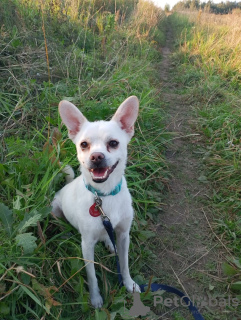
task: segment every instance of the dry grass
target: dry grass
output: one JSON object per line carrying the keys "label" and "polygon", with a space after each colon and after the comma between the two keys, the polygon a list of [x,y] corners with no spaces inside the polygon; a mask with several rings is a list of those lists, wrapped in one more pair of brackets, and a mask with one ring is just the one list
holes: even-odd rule
{"label": "dry grass", "polygon": [[165,14],[163,10],[159,8],[158,8],[151,2],[143,0],[140,0],[137,5],[137,9],[135,13],[135,17],[134,30],[136,30],[136,33],[138,37],[145,36],[149,36],[153,28],[157,28],[158,24],[160,24],[161,21],[165,19]]}
{"label": "dry grass", "polygon": [[203,58],[199,60],[201,64],[205,63],[209,72],[217,72],[225,78],[230,78],[231,81],[240,81],[241,63],[241,31],[240,18],[238,14],[220,15],[211,14],[198,11],[196,12],[185,12],[190,22],[194,23],[191,36],[193,40],[184,46],[183,45],[182,50],[187,51],[192,55],[197,57],[198,55]]}

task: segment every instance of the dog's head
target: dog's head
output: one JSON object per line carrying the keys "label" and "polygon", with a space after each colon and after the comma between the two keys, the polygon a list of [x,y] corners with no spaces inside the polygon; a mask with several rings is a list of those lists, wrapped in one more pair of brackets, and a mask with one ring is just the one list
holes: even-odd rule
{"label": "dog's head", "polygon": [[127,145],[134,133],[134,124],[138,115],[139,103],[137,97],[131,96],[121,104],[110,121],[103,121],[89,122],[83,115],[76,106],[67,101],[61,101],[59,105],[59,112],[64,124],[67,126],[70,139],[76,144],[78,160],[80,161],[81,169],[87,183],[102,183],[108,180],[108,182],[118,183],[124,173],[127,156]]}

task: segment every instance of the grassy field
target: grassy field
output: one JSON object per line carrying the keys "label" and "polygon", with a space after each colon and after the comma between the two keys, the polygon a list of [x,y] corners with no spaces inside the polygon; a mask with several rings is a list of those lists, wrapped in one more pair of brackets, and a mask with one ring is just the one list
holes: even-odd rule
{"label": "grassy field", "polygon": [[233,253],[234,257],[228,266],[224,263],[223,270],[228,277],[228,281],[236,292],[241,292],[241,254],[241,185],[240,181],[241,163],[241,111],[241,38],[240,15],[234,14],[221,16],[198,12],[175,14],[170,17],[176,33],[176,48],[173,60],[179,71],[177,77],[184,89],[183,93],[187,94],[189,102],[193,107],[196,119],[195,124],[196,129],[203,135],[203,143],[199,150],[199,155],[203,160],[207,172],[203,178],[203,183],[211,183],[212,189],[210,204],[215,212],[215,219],[212,225],[221,242]]}
{"label": "grassy field", "polygon": [[[52,218],[50,204],[55,192],[63,186],[64,180],[59,163],[70,164],[78,175],[78,162],[76,158],[75,147],[67,138],[66,128],[62,126],[57,109],[60,100],[66,99],[76,104],[89,120],[108,119],[124,99],[135,94],[140,100],[140,113],[134,137],[129,146],[128,168],[126,174],[136,213],[131,232],[130,261],[131,273],[137,282],[142,283],[149,281],[145,277],[145,266],[156,258],[155,245],[149,246],[149,242],[155,235],[146,224],[158,224],[158,214],[162,209],[169,178],[166,162],[161,155],[170,139],[165,131],[163,106],[164,102],[160,96],[160,62],[162,58],[159,48],[165,46],[166,23],[170,23],[175,33],[175,51],[173,55],[173,75],[175,82],[181,84],[182,92],[193,106],[196,130],[203,135],[203,143],[199,150],[199,156],[205,164],[206,172],[202,178],[204,183],[211,183],[213,192],[209,201],[217,216],[212,225],[219,238],[235,258],[222,266],[229,287],[240,294],[241,207],[239,175],[240,171],[240,144],[241,122],[240,112],[241,92],[240,64],[241,56],[240,27],[237,15],[217,16],[200,13],[173,14],[167,19],[162,11],[145,1],[127,0],[106,1],[98,0],[48,0],[44,1],[28,0],[1,0],[0,5],[0,73],[0,135],[1,141],[0,188],[0,319],[62,319],[127,319],[123,305],[128,309],[132,304],[132,295],[118,288],[114,257],[99,244],[96,249],[96,267],[100,288],[105,302],[102,310],[95,310],[90,306],[83,260],[80,247],[81,237],[68,223]],[[154,299],[149,293],[142,297],[146,304]],[[206,314],[209,320],[216,319],[208,309]],[[184,319],[175,310],[173,319]],[[160,317],[152,314],[152,319]]]}
{"label": "grassy field", "polygon": [[88,302],[89,296],[85,280],[85,273],[80,244],[80,235],[67,223],[52,218],[50,204],[55,192],[64,184],[64,178],[58,163],[71,164],[78,175],[78,164],[75,153],[75,147],[67,138],[66,128],[62,126],[56,109],[60,100],[67,99],[76,104],[89,120],[108,119],[124,99],[134,94],[140,99],[141,111],[136,128],[136,134],[129,147],[129,161],[126,175],[133,198],[136,215],[132,230],[132,244],[130,248],[131,275],[138,276],[143,283],[140,272],[144,260],[153,258],[154,253],[145,248],[145,242],[154,234],[146,229],[146,219],[154,219],[153,215],[158,211],[168,177],[165,162],[160,156],[166,137],[163,132],[162,113],[157,108],[160,104],[157,91],[158,75],[156,66],[161,57],[157,47],[165,43],[165,17],[162,11],[145,2],[119,0],[106,3],[98,0],[43,1],[3,0],[0,4],[0,16],[1,26],[0,49],[1,55],[0,68],[1,154],[0,174],[1,178],[0,207],[1,228],[0,235],[0,319],[92,319],[121,318],[124,301],[128,309],[129,296],[124,289],[118,290],[114,256],[110,256],[100,244],[96,250],[97,272],[105,302],[103,311],[94,310]]}

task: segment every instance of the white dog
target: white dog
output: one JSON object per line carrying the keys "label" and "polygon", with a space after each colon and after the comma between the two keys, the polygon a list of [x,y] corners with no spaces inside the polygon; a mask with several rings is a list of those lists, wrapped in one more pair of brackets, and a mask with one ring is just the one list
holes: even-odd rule
{"label": "white dog", "polygon": [[91,215],[95,207],[95,191],[101,196],[103,212],[109,217],[117,236],[117,248],[120,264],[120,269],[122,276],[124,285],[130,293],[134,290],[140,293],[140,288],[132,279],[129,272],[128,260],[129,238],[129,233],[133,217],[133,211],[131,198],[124,175],[127,158],[127,145],[134,133],[134,124],[138,115],[139,103],[137,97],[131,96],[122,103],[110,121],[103,121],[89,122],[78,109],[71,103],[67,101],[61,101],[59,105],[59,112],[64,124],[67,126],[70,138],[75,143],[77,150],[77,156],[81,166],[82,174],[73,181],[74,176],[73,171],[70,167],[66,167],[65,172],[70,175],[68,180],[73,182],[68,184],[57,193],[52,204],[53,210],[53,214],[59,217],[63,216],[82,234],[82,251],[86,266],[91,302],[96,309],[102,306],[103,301],[99,291],[97,280],[93,263],[88,261],[94,261],[94,248],[97,241],[104,241],[106,245],[113,253],[113,246],[103,225],[101,217]]}

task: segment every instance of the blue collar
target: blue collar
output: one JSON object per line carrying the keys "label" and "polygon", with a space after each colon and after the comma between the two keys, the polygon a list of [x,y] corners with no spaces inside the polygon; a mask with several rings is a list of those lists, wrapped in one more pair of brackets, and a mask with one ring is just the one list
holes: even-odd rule
{"label": "blue collar", "polygon": [[119,183],[110,193],[106,194],[101,192],[93,187],[89,184],[87,185],[83,179],[86,189],[93,193],[95,196],[96,192],[98,196],[108,196],[112,195],[112,196],[116,195],[121,191],[122,183],[122,178],[121,181]]}

